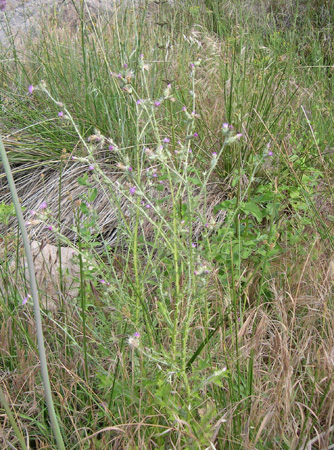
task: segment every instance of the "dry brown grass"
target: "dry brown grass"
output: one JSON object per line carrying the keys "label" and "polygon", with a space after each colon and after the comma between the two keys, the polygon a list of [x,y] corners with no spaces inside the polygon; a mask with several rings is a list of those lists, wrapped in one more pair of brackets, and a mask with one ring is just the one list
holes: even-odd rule
{"label": "dry brown grass", "polygon": [[[333,281],[329,267],[332,263],[328,260],[324,263],[322,255],[325,251],[324,247],[321,254],[312,247],[304,260],[299,259],[295,267],[281,266],[281,283],[276,275],[270,287],[273,296],[270,302],[248,310],[245,315],[245,320],[238,333],[240,349],[240,364],[246,376],[249,358],[253,357],[253,397],[251,403],[249,422],[266,436],[280,436],[289,443],[289,448],[296,450],[301,429],[305,421],[306,435],[314,435],[319,430],[332,424],[334,386],[332,382],[334,371],[333,355],[334,351],[334,319],[331,313],[333,292]],[[291,264],[290,258],[286,263]]]}
{"label": "dry brown grass", "polygon": [[[235,415],[239,414],[243,425],[243,448],[257,448],[255,443],[273,445],[272,438],[277,438],[277,444],[271,448],[281,448],[278,443],[285,441],[292,450],[302,448],[298,438],[305,421],[305,436],[314,437],[332,425],[334,390],[332,381],[334,373],[334,319],[331,313],[333,292],[333,276],[331,270],[332,261],[323,258],[325,250],[321,243],[317,249],[311,248],[307,254],[292,266],[290,257],[282,260],[281,266],[276,268],[277,275],[273,278],[269,289],[272,294],[271,300],[257,306],[249,304],[238,330],[238,347],[231,328],[226,336],[222,335],[222,342],[216,348],[215,359],[226,360],[227,353],[232,379],[236,381],[240,375],[246,381],[249,376],[249,360],[253,360],[252,397],[245,396],[239,404],[231,397],[226,403],[232,405],[220,413],[228,420],[224,425],[225,441],[220,440],[220,449],[233,441]],[[96,394],[91,389],[92,382],[83,380],[77,373],[83,362],[79,355],[63,353],[61,330],[55,322],[47,320],[45,328],[53,389],[60,402],[60,415],[71,418],[74,434],[83,438],[96,432],[101,433],[102,442],[115,448],[131,449],[135,443],[142,442],[142,448],[154,448],[144,431],[148,426],[149,418],[142,417],[142,423],[132,423],[134,415],[141,414],[134,404],[132,410],[120,405],[118,423],[114,430],[108,430],[108,420],[105,425],[98,421],[94,404],[83,407],[81,411],[72,417],[70,408],[77,408],[76,402],[81,402],[74,394],[79,386],[84,386],[95,399]],[[41,410],[39,382],[36,378],[38,372],[37,355],[30,346],[29,352],[18,351],[20,371],[2,373],[2,383],[6,388],[8,397],[16,406],[16,415],[24,414],[36,418]],[[121,359],[121,368],[124,378],[131,377],[131,369],[120,347],[116,345],[109,357],[98,363],[110,371],[115,365],[115,354]],[[66,316],[79,345],[82,338],[80,320],[75,311],[69,309]],[[1,341],[10,344],[12,333],[13,321],[8,321],[1,326]],[[32,312],[26,311],[21,317],[30,329],[29,334],[34,339]],[[95,418],[86,430],[81,429],[86,415]],[[321,448],[327,448],[329,436],[321,434]],[[92,352],[97,338],[90,332],[88,338]],[[179,424],[175,429],[179,433],[187,433],[187,426]],[[43,441],[36,437],[36,448],[43,448]],[[9,436],[9,427],[3,422],[3,432]],[[1,348],[3,357],[9,350],[6,345]],[[212,293],[212,301],[218,297],[216,288]],[[92,325],[99,316],[92,315]],[[231,389],[226,391],[227,396],[233,394]],[[196,349],[196,339],[194,334],[193,343]]]}

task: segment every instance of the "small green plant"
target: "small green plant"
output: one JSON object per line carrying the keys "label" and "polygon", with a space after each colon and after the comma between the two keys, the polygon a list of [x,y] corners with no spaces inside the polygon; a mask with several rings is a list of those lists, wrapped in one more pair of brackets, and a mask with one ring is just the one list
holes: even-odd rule
{"label": "small green plant", "polygon": [[10,204],[8,205],[3,202],[1,202],[0,205],[0,223],[7,225],[8,225],[10,218],[15,216],[15,209],[14,204]]}

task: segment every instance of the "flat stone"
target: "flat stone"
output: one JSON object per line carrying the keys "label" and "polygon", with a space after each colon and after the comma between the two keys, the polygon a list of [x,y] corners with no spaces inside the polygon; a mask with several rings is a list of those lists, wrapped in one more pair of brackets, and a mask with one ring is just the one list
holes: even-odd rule
{"label": "flat stone", "polygon": [[[32,241],[31,247],[37,284],[40,295],[39,296],[40,305],[44,308],[53,311],[59,310],[61,297],[66,301],[77,298],[79,294],[80,285],[79,281],[80,275],[80,270],[78,262],[78,251],[68,247],[61,247],[60,259],[58,247],[50,244],[43,245],[36,241]],[[21,296],[24,297],[26,292],[30,293],[30,280],[26,256],[24,256],[19,259],[18,265],[14,259],[9,263],[9,270],[7,274],[7,279],[11,285],[17,282]],[[63,290],[61,293],[60,278],[60,263],[61,261],[62,273]],[[2,290],[5,286],[0,286]],[[92,270],[92,266],[88,269]]]}

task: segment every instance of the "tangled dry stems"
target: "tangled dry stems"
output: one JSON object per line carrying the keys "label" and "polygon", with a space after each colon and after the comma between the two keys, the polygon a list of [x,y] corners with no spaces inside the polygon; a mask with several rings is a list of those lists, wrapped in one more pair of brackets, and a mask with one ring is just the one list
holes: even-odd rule
{"label": "tangled dry stems", "polygon": [[[115,245],[116,239],[114,231],[118,230],[119,236],[126,231],[124,227],[124,220],[131,225],[134,215],[134,200],[129,197],[129,189],[132,185],[130,180],[124,175],[124,171],[120,171],[106,162],[100,161],[99,166],[111,184],[106,186],[103,179],[88,169],[86,164],[71,162],[63,168],[61,174],[53,168],[41,167],[32,170],[29,166],[21,167],[19,172],[15,175],[18,194],[23,208],[29,234],[31,239],[39,241],[43,239],[50,243],[56,243],[59,235],[65,237],[68,243],[77,244],[78,224],[84,224],[85,216],[81,211],[79,205],[84,199],[83,195],[87,192],[87,188],[79,184],[78,179],[86,174],[92,189],[96,188],[98,193],[96,198],[89,207],[98,214],[95,232],[99,235],[99,239],[106,245]],[[197,218],[193,226],[193,234],[194,240],[199,240],[205,224],[202,219],[214,217],[216,221],[222,221],[224,214],[220,212],[214,215],[213,208],[227,197],[221,183],[211,183],[204,192],[203,197],[198,203]],[[170,198],[170,187],[166,181],[163,192],[159,191],[146,179],[146,168],[141,177],[143,184],[140,188],[153,203],[160,198]],[[10,193],[2,174],[2,185],[0,191],[0,195],[4,202],[10,203],[11,199]],[[164,218],[169,222],[172,214],[172,207],[169,201],[165,201],[161,206]],[[39,220],[32,212],[41,213],[40,207],[44,201],[47,205],[48,217],[46,221]],[[2,224],[0,231],[3,235],[15,228],[16,220],[12,218],[8,227]],[[153,236],[154,231],[149,222],[144,220],[143,225],[146,237]],[[191,191],[194,197],[199,194],[200,189],[196,187]],[[57,230],[57,234],[52,230],[47,230],[50,225]],[[181,201],[186,202],[187,192]],[[154,212],[149,214],[154,221]]]}

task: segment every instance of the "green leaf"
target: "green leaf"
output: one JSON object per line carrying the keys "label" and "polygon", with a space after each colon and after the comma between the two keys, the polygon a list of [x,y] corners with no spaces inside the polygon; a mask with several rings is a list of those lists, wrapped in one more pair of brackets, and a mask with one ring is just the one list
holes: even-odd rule
{"label": "green leaf", "polygon": [[167,309],[166,305],[160,301],[158,301],[157,304],[158,308],[160,312],[164,318],[165,320],[172,329],[173,325],[173,324],[170,317],[170,313]]}
{"label": "green leaf", "polygon": [[294,189],[290,191],[290,197],[294,199],[300,198],[300,193],[298,189]]}
{"label": "green leaf", "polygon": [[88,175],[86,174],[82,177],[78,177],[78,178],[77,182],[78,180],[79,185],[91,187],[91,185],[88,181]]}
{"label": "green leaf", "polygon": [[236,204],[237,199],[235,198],[231,199],[233,200],[227,200],[219,204],[214,207],[214,213],[218,212],[220,210],[227,210],[231,208],[231,207],[234,208]]}
{"label": "green leaf", "polygon": [[15,207],[13,203],[12,203],[9,205],[7,205],[3,202],[1,202],[0,207],[0,223],[6,224],[7,225],[11,216],[15,216]]}
{"label": "green leaf", "polygon": [[252,202],[248,202],[241,205],[241,210],[246,213],[250,213],[256,218],[259,223],[262,221],[263,215],[262,217],[262,212],[258,205]]}
{"label": "green leaf", "polygon": [[88,208],[85,202],[81,202],[80,207],[80,208],[83,214],[84,213],[86,215],[90,214],[89,213]]}
{"label": "green leaf", "polygon": [[202,183],[199,179],[191,177],[188,177],[189,182],[190,181],[197,186],[202,187]]}
{"label": "green leaf", "polygon": [[88,201],[91,202],[92,202],[96,199],[98,191],[97,192],[97,188],[94,188],[88,197]]}

